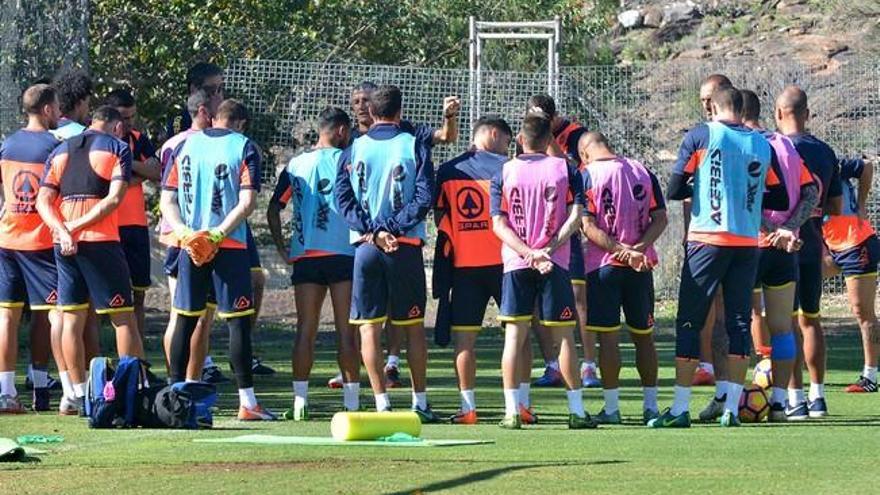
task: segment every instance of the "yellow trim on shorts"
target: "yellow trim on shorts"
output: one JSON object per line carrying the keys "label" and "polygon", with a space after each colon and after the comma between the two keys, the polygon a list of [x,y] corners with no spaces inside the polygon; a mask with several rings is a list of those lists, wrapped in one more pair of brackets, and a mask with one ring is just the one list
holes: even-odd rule
{"label": "yellow trim on shorts", "polygon": [[586,285],[586,280],[582,279],[572,279],[571,282],[572,285]]}
{"label": "yellow trim on shorts", "polygon": [[99,315],[110,314],[126,313],[135,311],[133,306],[128,306],[126,307],[113,308],[99,309],[95,309],[95,313]]}
{"label": "yellow trim on shorts", "polygon": [[56,306],[57,310],[63,311],[64,312],[84,310],[89,308],[90,303],[81,303],[83,304],[65,305],[60,305]]}
{"label": "yellow trim on shorts", "polygon": [[252,308],[247,310],[235,312],[216,312],[217,316],[222,319],[228,319],[246,316],[257,314],[255,308]]}
{"label": "yellow trim on shorts", "polygon": [[24,302],[0,302],[0,308],[15,309],[22,308],[26,305],[25,304]]}
{"label": "yellow trim on shorts", "polygon": [[379,323],[384,323],[388,319],[387,315],[381,317],[366,319],[349,319],[349,324],[358,325],[372,324]]}
{"label": "yellow trim on shorts", "polygon": [[262,272],[265,270],[261,267],[251,267],[250,270],[252,272]]}
{"label": "yellow trim on shorts", "polygon": [[30,305],[30,309],[33,311],[45,311],[52,310],[57,308],[57,306],[53,305],[45,304],[47,305]]}
{"label": "yellow trim on shorts", "polygon": [[450,327],[451,331],[468,332],[478,332],[482,330],[482,325],[453,325]]}
{"label": "yellow trim on shorts", "polygon": [[149,286],[136,286],[132,285],[132,290],[135,291],[145,292],[146,291],[151,287]]}
{"label": "yellow trim on shorts", "polygon": [[638,335],[649,335],[653,333],[654,328],[653,326],[646,329],[642,329],[634,327],[627,325],[630,332],[631,333]]}
{"label": "yellow trim on shorts", "polygon": [[759,294],[763,292],[764,288],[762,287],[755,287],[757,288],[753,288],[753,294]]}
{"label": "yellow trim on shorts", "polygon": [[500,321],[508,323],[517,322],[527,321],[531,321],[533,315],[511,316],[500,315],[496,318]]}
{"label": "yellow trim on shorts", "polygon": [[390,322],[392,325],[401,326],[411,326],[419,324],[424,322],[424,316],[419,318],[415,318],[404,320],[397,320],[391,319]]}
{"label": "yellow trim on shorts", "polygon": [[574,320],[564,321],[540,320],[539,323],[544,326],[551,327],[557,327],[576,326],[578,322]]}
{"label": "yellow trim on shorts", "polygon": [[799,315],[799,310],[793,310],[791,314],[792,317],[795,317]]}
{"label": "yellow trim on shorts", "polygon": [[807,318],[817,319],[821,317],[821,312],[811,313],[806,312],[801,309],[799,310],[798,311],[798,315],[803,316]]}
{"label": "yellow trim on shorts", "polygon": [[764,284],[762,289],[769,290],[781,290],[795,285],[795,281],[791,281],[791,282],[776,286]]}
{"label": "yellow trim on shorts", "polygon": [[172,311],[179,315],[192,317],[193,316],[202,316],[206,313],[206,309],[198,310],[197,311],[183,310],[178,308],[172,307]]}
{"label": "yellow trim on shorts", "polygon": [[615,326],[604,326],[590,325],[586,325],[585,328],[588,331],[602,333],[608,333],[617,331],[621,330],[622,326],[623,325],[619,324]]}
{"label": "yellow trim on shorts", "polygon": [[206,303],[206,308],[214,309],[214,310],[218,307],[217,303],[213,303],[210,302]]}
{"label": "yellow trim on shorts", "polygon": [[845,279],[855,279],[872,277],[876,277],[878,274],[877,270],[873,272],[863,274],[849,275],[844,276]]}

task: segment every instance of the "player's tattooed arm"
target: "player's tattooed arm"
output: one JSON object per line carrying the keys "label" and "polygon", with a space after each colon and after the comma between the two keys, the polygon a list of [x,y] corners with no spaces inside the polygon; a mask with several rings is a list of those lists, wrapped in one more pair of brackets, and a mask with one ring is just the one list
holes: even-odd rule
{"label": "player's tattooed arm", "polygon": [[800,194],[800,198],[796,206],[788,220],[783,223],[781,227],[790,231],[795,231],[801,227],[810,217],[813,211],[820,201],[818,187],[815,183],[802,186]]}
{"label": "player's tattooed arm", "polygon": [[140,180],[141,182],[147,180],[157,182],[161,180],[161,165],[159,161],[156,157],[148,157],[145,161],[132,161],[132,181],[134,182]]}
{"label": "player's tattooed arm", "polygon": [[448,96],[444,98],[443,107],[443,124],[441,128],[434,131],[432,138],[433,144],[450,144],[457,141],[459,134],[459,126],[458,117],[461,105],[460,100],[458,96]]}

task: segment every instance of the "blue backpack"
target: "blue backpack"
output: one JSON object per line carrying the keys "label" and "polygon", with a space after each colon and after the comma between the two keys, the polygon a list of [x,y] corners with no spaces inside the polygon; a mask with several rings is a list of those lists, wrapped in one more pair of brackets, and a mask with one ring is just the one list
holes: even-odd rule
{"label": "blue backpack", "polygon": [[91,362],[84,404],[90,427],[97,428],[132,427],[138,426],[136,419],[137,403],[139,395],[150,387],[146,372],[148,368],[145,362],[138,358],[127,356],[121,357],[115,370],[112,368],[110,359],[105,357],[94,357]]}

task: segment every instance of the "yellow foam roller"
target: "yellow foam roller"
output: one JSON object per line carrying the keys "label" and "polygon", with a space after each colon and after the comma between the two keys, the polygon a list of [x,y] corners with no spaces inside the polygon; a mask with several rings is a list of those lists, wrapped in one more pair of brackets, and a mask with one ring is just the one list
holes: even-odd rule
{"label": "yellow foam roller", "polygon": [[338,441],[356,441],[371,440],[392,435],[396,433],[405,433],[416,437],[420,435],[421,429],[421,422],[417,414],[413,412],[339,412],[334,415],[331,422],[331,433],[333,438]]}

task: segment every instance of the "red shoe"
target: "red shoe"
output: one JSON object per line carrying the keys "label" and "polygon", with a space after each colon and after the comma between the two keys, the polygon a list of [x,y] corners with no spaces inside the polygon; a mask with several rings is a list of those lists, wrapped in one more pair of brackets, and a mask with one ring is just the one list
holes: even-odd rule
{"label": "red shoe", "polygon": [[856,383],[854,383],[846,387],[845,392],[848,393],[876,393],[878,390],[878,384],[874,382],[863,376],[860,376]]}
{"label": "red shoe", "polygon": [[692,383],[693,386],[715,386],[715,378],[713,373],[711,373],[702,367],[698,367],[695,372]]}
{"label": "red shoe", "polygon": [[329,380],[327,386],[332,389],[339,389],[343,388],[344,379],[341,372],[334,377]]}
{"label": "red shoe", "polygon": [[386,388],[398,388],[402,387],[402,382],[400,378],[400,372],[398,367],[394,366],[386,366],[384,371],[386,379]]}
{"label": "red shoe", "polygon": [[264,409],[258,404],[255,408],[249,409],[243,406],[240,406],[238,416],[238,420],[243,421],[275,421],[278,419],[276,415],[270,411]]}
{"label": "red shoe", "polygon": [[520,404],[519,407],[519,412],[521,423],[525,425],[533,425],[538,423],[538,417],[534,412],[532,408],[527,408]]}
{"label": "red shoe", "polygon": [[460,411],[450,418],[452,424],[473,425],[478,424],[478,417],[475,409],[470,411],[465,413],[465,412]]}

